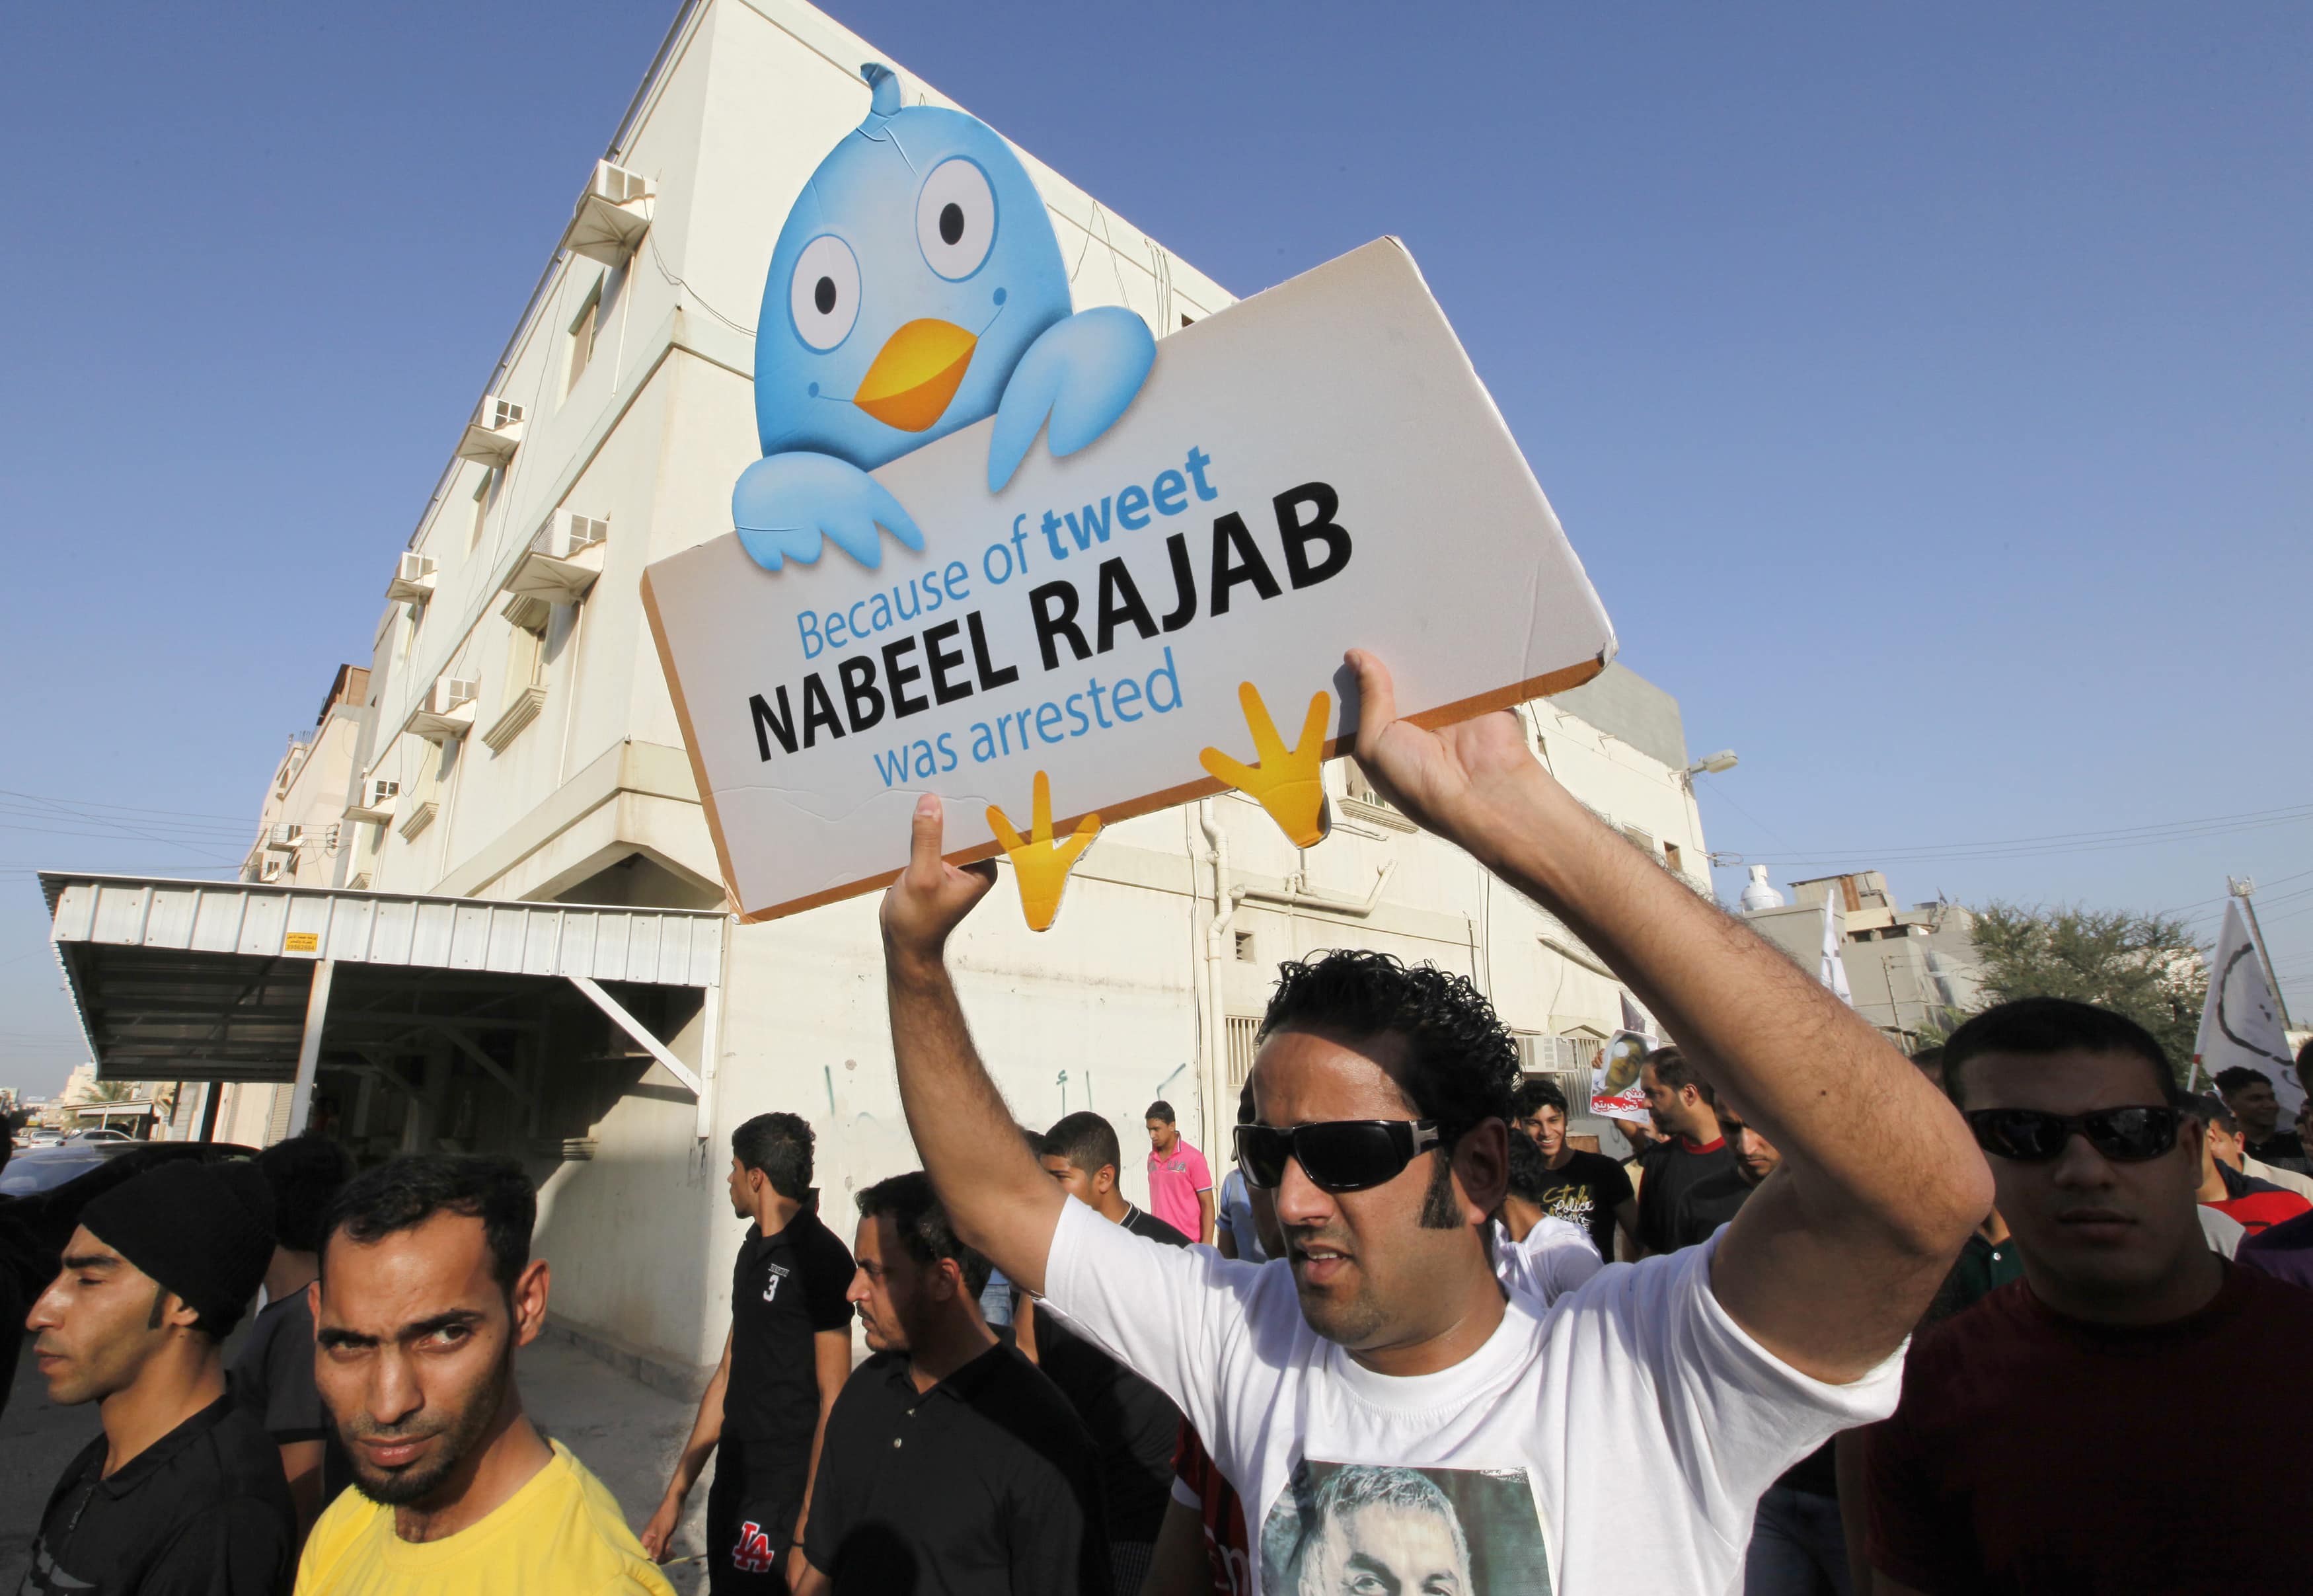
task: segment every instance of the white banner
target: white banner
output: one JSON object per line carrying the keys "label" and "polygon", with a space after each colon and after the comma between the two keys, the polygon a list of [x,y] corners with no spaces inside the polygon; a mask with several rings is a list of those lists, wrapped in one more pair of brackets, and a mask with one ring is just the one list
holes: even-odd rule
{"label": "white banner", "polygon": [[1385,239],[1162,339],[1145,385],[1104,436],[1063,459],[1039,444],[999,493],[989,489],[990,420],[959,428],[872,472],[922,529],[919,552],[886,535],[873,569],[831,544],[814,561],[763,569],[729,533],[651,565],[643,592],[734,907],[748,920],[790,913],[884,885],[903,865],[915,795],[933,790],[947,800],[949,858],[961,862],[999,852],[989,807],[1024,822],[1042,772],[1061,839],[1089,812],[1109,823],[1219,790],[1202,751],[1269,763],[1270,719],[1296,742],[1316,694],[1332,694],[1317,732],[1338,753],[1356,719],[1342,650],[1370,648],[1393,669],[1401,712],[1435,727],[1581,683],[1613,657],[1613,628],[1539,487],[1406,251]]}
{"label": "white banner", "polygon": [[2195,1054],[2207,1086],[2221,1071],[2238,1065],[2257,1070],[2270,1079],[2282,1107],[2282,1130],[2289,1130],[2306,1093],[2298,1080],[2275,1001],[2238,901],[2229,898],[2221,938],[2210,968],[2210,983],[2195,1043]]}

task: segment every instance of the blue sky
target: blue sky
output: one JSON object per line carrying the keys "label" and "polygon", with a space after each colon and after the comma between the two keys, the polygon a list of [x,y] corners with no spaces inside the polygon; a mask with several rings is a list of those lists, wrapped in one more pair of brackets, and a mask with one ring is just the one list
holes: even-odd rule
{"label": "blue sky", "polygon": [[[2313,13],[2301,6],[1585,7],[1390,7],[834,4],[835,14],[1237,293],[1253,292],[1385,232],[1406,239],[1502,407],[1615,618],[1627,662],[1681,697],[1695,753],[1732,745],[1741,767],[1701,782],[1708,841],[1792,877],[1882,864],[1900,895],[2189,909],[2211,936],[2226,872],[2256,874],[2293,1009],[2313,1018],[2313,745],[2308,732],[2313,354]],[[404,4],[388,7],[32,7],[11,17],[9,327],[0,374],[0,516],[16,613],[0,635],[8,793],[125,807],[101,826],[0,797],[0,1083],[51,1090],[80,1055],[31,869],[182,870],[237,861],[284,737],[312,721],[336,664],[366,658],[382,584],[568,209],[658,43],[673,5]]]}

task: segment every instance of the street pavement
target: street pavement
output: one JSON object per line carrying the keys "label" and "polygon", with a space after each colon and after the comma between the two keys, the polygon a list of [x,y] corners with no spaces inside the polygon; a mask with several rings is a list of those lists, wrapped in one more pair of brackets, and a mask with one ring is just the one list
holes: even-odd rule
{"label": "street pavement", "polygon": [[[638,1534],[655,1507],[695,1415],[695,1404],[682,1403],[642,1384],[550,1335],[519,1354],[517,1371],[525,1407],[541,1429],[567,1446],[616,1495]],[[57,1476],[100,1427],[94,1406],[63,1408],[50,1403],[33,1363],[29,1336],[4,1415],[0,1415],[0,1592],[14,1591],[23,1577],[41,1511]],[[675,1550],[684,1560],[667,1566],[669,1581],[684,1595],[706,1589],[704,1571],[694,1556],[701,1550],[706,1498],[713,1473],[712,1464],[690,1497]]]}

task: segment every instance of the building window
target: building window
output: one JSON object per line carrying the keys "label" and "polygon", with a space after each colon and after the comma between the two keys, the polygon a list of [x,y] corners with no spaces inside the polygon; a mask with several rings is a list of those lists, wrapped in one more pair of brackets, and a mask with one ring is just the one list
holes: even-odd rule
{"label": "building window", "polygon": [[1235,958],[1239,962],[1254,963],[1256,960],[1254,933],[1242,930],[1234,934]]}
{"label": "building window", "polygon": [[541,713],[546,694],[542,681],[544,636],[552,613],[550,606],[537,605],[541,613],[524,614],[509,626],[508,650],[500,712],[496,720],[482,733],[482,739],[494,754],[503,752]]}
{"label": "building window", "polygon": [[576,387],[592,358],[597,337],[602,297],[602,281],[598,278],[569,327],[569,357],[566,394]]}
{"label": "building window", "polygon": [[506,682],[506,698],[510,700],[540,682],[542,657],[542,631],[521,626],[510,627],[510,642]]}
{"label": "building window", "polygon": [[472,495],[472,509],[467,550],[470,553],[479,546],[482,539],[488,506],[497,478],[496,469],[485,468]]}
{"label": "building window", "polygon": [[1664,860],[1668,869],[1676,874],[1684,874],[1683,853],[1678,844],[1666,841],[1663,844]]}

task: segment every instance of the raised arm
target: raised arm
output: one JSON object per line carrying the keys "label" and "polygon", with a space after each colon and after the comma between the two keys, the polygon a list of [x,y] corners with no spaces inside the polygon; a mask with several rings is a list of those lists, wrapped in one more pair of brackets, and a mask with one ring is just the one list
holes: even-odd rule
{"label": "raised arm", "polygon": [[1733,1097],[1782,1154],[1782,1168],[1744,1208],[1713,1259],[1712,1287],[1722,1306],[1748,1333],[1795,1368],[1827,1381],[1852,1380],[1881,1361],[1908,1334],[1967,1234],[1992,1202],[1989,1172],[1954,1109],[1877,1032],[1783,955],[1608,830],[1534,759],[1513,717],[1492,714],[1432,731],[1395,718],[1393,682],[1374,656],[1351,651],[1360,697],[1356,754],[1370,780],[1406,812],[1557,915],[1627,983],[1711,1081]]}
{"label": "raised arm", "polygon": [[917,800],[909,864],[887,892],[881,910],[892,1030],[902,1107],[918,1151],[959,1237],[1026,1291],[1042,1294],[1048,1252],[1068,1195],[1030,1155],[1014,1118],[977,1054],[943,958],[947,939],[995,878],[992,863],[961,869],[943,861],[941,801],[928,794]]}

